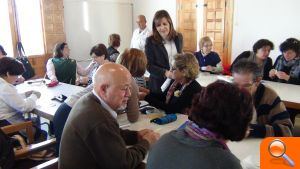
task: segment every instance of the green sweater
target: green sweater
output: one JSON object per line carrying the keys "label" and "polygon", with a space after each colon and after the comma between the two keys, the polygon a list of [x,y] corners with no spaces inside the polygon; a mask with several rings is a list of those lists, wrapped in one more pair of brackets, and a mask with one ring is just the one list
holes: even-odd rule
{"label": "green sweater", "polygon": [[164,135],[159,139],[151,149],[147,161],[147,169],[242,169],[240,162],[229,150],[225,150],[221,144],[215,141],[211,140],[195,140],[191,138],[185,133],[184,129],[178,129]]}
{"label": "green sweater", "polygon": [[72,84],[74,85],[76,80],[76,71],[77,65],[75,60],[73,59],[57,58],[53,58],[52,61],[54,65],[55,69],[55,73],[58,81],[61,82],[65,83]]}

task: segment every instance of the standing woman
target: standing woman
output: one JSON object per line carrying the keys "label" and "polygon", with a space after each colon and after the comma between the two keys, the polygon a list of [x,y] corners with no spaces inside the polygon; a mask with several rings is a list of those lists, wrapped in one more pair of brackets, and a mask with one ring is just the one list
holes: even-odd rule
{"label": "standing woman", "polygon": [[144,99],[151,105],[157,108],[164,110],[166,114],[173,113],[179,113],[186,114],[187,112],[186,110],[190,107],[193,97],[196,93],[200,92],[202,88],[196,79],[199,73],[199,67],[196,57],[191,53],[184,53],[175,55],[171,70],[173,75],[171,83],[163,93],[159,93],[147,92],[143,93],[143,91],[139,93],[140,99]]}
{"label": "standing woman", "polygon": [[76,80],[76,73],[77,73],[81,76],[87,76],[90,71],[95,63],[96,62],[91,62],[88,67],[84,68],[75,61],[77,60],[71,59],[69,58],[70,52],[70,50],[67,43],[63,42],[64,43],[59,43],[55,45],[54,51],[53,54],[53,58],[50,58],[47,62],[46,68],[47,70],[46,74],[51,81],[57,81],[66,83],[74,85]]}
{"label": "standing woman", "polygon": [[175,55],[182,52],[183,43],[183,39],[181,34],[175,31],[171,18],[167,11],[163,10],[158,10],[155,14],[152,24],[153,35],[147,38],[146,42],[145,51],[148,61],[148,70],[150,74],[149,83],[149,87],[151,92],[160,93],[161,91],[161,86],[167,78],[171,78],[172,76],[170,69],[173,58]]}

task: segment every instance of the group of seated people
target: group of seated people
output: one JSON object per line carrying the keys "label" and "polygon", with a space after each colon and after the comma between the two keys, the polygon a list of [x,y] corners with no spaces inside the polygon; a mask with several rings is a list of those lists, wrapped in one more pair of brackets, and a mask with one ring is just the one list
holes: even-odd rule
{"label": "group of seated people", "polygon": [[[212,40],[208,37],[203,37],[199,43],[200,51],[193,53],[182,53],[182,35],[174,30],[173,22],[166,10],[156,11],[153,21],[152,34],[146,39],[145,50],[130,48],[120,53],[116,50],[120,45],[120,36],[114,33],[110,37],[111,42],[109,48],[100,43],[91,48],[90,55],[94,60],[85,68],[69,57],[70,51],[67,43],[60,43],[55,46],[53,56],[47,62],[47,77],[52,81],[57,81],[76,85],[77,74],[87,78],[78,79],[80,83],[89,84],[85,89],[67,98],[56,111],[53,121],[55,136],[57,140],[57,154],[60,168],[147,168],[151,169],[176,168],[241,168],[239,160],[231,153],[226,144],[227,141],[239,141],[247,137],[292,136],[293,124],[284,104],[275,91],[261,83],[262,79],[295,84],[299,84],[300,68],[299,61],[300,43],[297,39],[289,38],[280,45],[281,55],[277,58],[274,66],[269,55],[274,46],[269,40],[262,39],[253,44],[253,51],[245,51],[235,59],[231,67],[233,83],[217,81],[203,88],[196,80],[201,70],[220,74],[223,70],[221,59],[218,54],[212,51]],[[5,56],[4,49],[0,45],[0,127],[26,120],[22,113],[34,110],[36,101],[42,94],[33,90],[22,95],[18,93],[14,85],[17,77],[25,71],[21,63],[15,59]],[[151,105],[168,113],[179,113],[187,115],[189,119],[182,127],[160,137],[158,133],[150,129],[134,131],[120,129],[116,118],[119,113],[126,113],[129,121],[134,122],[138,121],[140,115],[139,108],[139,100],[146,100]],[[150,74],[148,88],[138,83],[138,78],[142,78],[147,68]],[[42,133],[37,123],[36,128],[36,138],[40,137]],[[147,162],[147,166],[142,162],[151,146]]]}

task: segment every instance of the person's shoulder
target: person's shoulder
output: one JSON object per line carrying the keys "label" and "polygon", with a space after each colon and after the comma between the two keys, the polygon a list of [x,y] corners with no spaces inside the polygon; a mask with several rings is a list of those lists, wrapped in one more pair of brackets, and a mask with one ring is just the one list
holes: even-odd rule
{"label": "person's shoulder", "polygon": [[237,57],[248,58],[250,56],[252,51],[244,51]]}
{"label": "person's shoulder", "polygon": [[150,45],[155,44],[155,40],[153,35],[151,35],[147,37],[146,40],[146,44],[152,44]]}
{"label": "person's shoulder", "polygon": [[194,51],[194,55],[197,57],[203,57],[203,56],[200,50],[195,52]]}
{"label": "person's shoulder", "polygon": [[213,51],[211,51],[211,54],[216,57],[219,57],[219,54],[217,52]]}
{"label": "person's shoulder", "polygon": [[271,62],[272,64],[272,58],[271,57],[267,57],[267,62]]}
{"label": "person's shoulder", "polygon": [[264,95],[265,97],[274,98],[279,97],[279,96],[275,90],[265,85],[264,84],[265,90],[264,91]]}
{"label": "person's shoulder", "polygon": [[238,169],[242,169],[242,167],[240,163],[240,160],[233,154],[230,151],[218,148],[219,149],[214,149],[214,155],[219,157],[216,157],[216,159],[219,159],[216,162],[220,168],[225,168]]}
{"label": "person's shoulder", "polygon": [[183,40],[183,36],[182,33],[178,32],[177,31],[175,38],[180,40],[181,42]]}
{"label": "person's shoulder", "polygon": [[203,87],[195,80],[193,80],[190,85],[195,88],[197,89],[201,89]]}
{"label": "person's shoulder", "polygon": [[16,88],[12,85],[5,81],[4,79],[0,78],[0,89],[1,93],[6,92],[6,93],[10,91],[16,91]]}
{"label": "person's shoulder", "polygon": [[276,91],[266,85],[262,84],[261,83],[257,91],[256,95],[262,95],[262,96],[260,103],[261,104],[267,104],[272,105],[276,99],[277,100],[280,99],[280,98]]}

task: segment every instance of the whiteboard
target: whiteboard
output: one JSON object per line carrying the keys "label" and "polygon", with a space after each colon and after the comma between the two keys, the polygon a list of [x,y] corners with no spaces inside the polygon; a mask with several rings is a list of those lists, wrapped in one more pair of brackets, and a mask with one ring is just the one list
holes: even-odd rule
{"label": "whiteboard", "polygon": [[[70,57],[79,60],[84,60],[90,58],[89,53],[90,49],[96,44],[101,43],[105,44],[108,48],[108,36],[113,33],[118,33],[121,37],[121,45],[118,50],[121,52],[126,48],[130,46],[131,39],[133,26],[133,7],[132,3],[126,2],[100,1],[68,0],[64,0],[64,14],[65,28],[66,40],[71,50],[70,53]],[[83,65],[87,65],[84,62]]]}

